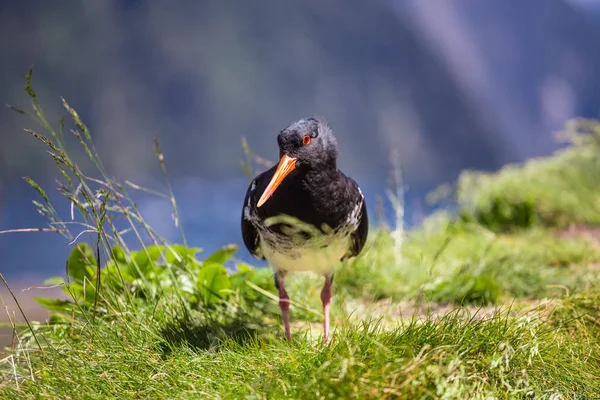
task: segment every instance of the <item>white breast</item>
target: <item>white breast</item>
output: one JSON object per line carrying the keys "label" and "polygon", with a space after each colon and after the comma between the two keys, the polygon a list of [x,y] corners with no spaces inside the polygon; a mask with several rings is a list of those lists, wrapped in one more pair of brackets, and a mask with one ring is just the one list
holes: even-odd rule
{"label": "white breast", "polygon": [[350,242],[350,235],[332,235],[316,241],[312,240],[299,242],[295,245],[289,244],[281,244],[274,246],[269,243],[270,241],[261,240],[261,248],[264,255],[267,260],[274,268],[285,271],[313,271],[320,274],[326,274],[332,272],[339,263],[348,250]]}

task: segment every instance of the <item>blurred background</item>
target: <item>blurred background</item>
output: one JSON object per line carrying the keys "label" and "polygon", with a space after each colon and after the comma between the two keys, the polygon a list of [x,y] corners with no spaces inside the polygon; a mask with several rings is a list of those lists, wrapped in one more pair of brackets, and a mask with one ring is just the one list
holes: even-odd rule
{"label": "blurred background", "polygon": [[[239,164],[244,155],[240,141],[243,135],[257,154],[273,161],[277,156],[276,134],[294,120],[315,114],[327,117],[340,143],[340,167],[359,182],[373,214],[378,195],[384,197],[389,183],[391,154],[396,150],[403,170],[407,193],[407,224],[415,224],[426,211],[424,196],[441,183],[452,182],[463,168],[493,170],[505,164],[551,153],[558,146],[552,136],[573,116],[597,117],[600,110],[600,81],[595,76],[600,69],[600,2],[591,0],[471,0],[443,1],[380,0],[237,1],[178,1],[92,0],[84,1],[0,0],[0,102],[30,110],[30,101],[23,89],[28,68],[34,64],[33,83],[48,118],[56,126],[64,113],[59,97],[65,97],[89,126],[99,152],[111,175],[159,190],[166,188],[153,152],[152,137],[159,137],[189,243],[209,251],[228,243],[242,243],[238,225],[248,180]],[[4,107],[0,109],[0,230],[46,226],[46,221],[37,214],[30,200],[39,198],[21,177],[31,175],[51,196],[59,212],[67,219],[70,205],[56,191],[59,174],[44,148],[22,129],[40,129],[31,120]],[[0,235],[0,272],[17,284],[38,284],[46,277],[64,274],[64,261],[71,247],[63,237],[49,233]],[[145,218],[168,239],[177,240],[179,231],[172,221],[169,201],[139,194],[139,204]],[[244,249],[238,259],[255,263]]]}

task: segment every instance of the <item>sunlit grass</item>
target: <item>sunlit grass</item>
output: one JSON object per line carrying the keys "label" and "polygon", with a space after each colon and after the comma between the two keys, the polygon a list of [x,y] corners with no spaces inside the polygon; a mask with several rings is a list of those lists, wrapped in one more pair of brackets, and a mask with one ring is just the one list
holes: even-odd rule
{"label": "sunlit grass", "polygon": [[466,220],[475,221],[495,231],[500,231],[536,225],[564,227],[573,224],[600,225],[600,187],[598,183],[600,176],[600,122],[596,120],[580,120],[569,121],[560,137],[570,145],[558,151],[552,157],[542,157],[530,160],[523,164],[508,165],[496,173],[484,173],[476,171],[466,171],[461,174],[457,187],[456,196],[462,215]]}
{"label": "sunlit grass", "polygon": [[396,264],[393,252],[393,243],[388,233],[382,231],[373,236],[369,250],[354,263],[349,265],[338,274],[336,282],[354,295],[378,298],[391,297],[398,300],[419,298],[425,301],[484,304],[488,304],[517,297],[538,297],[553,296],[565,291],[584,291],[597,286],[598,278],[592,267],[600,260],[600,250],[586,240],[558,238],[552,231],[541,229],[530,230],[508,235],[492,233],[479,226],[457,226],[443,224],[435,229],[422,229],[408,233],[403,245],[403,256],[400,264]]}
{"label": "sunlit grass", "polygon": [[[595,396],[600,390],[597,372],[600,368],[599,309],[585,305],[600,303],[597,291],[583,296],[562,298],[549,308],[544,307],[521,315],[511,315],[507,309],[487,319],[473,319],[461,312],[451,312],[440,318],[429,318],[400,321],[395,328],[384,328],[375,321],[343,324],[337,327],[332,342],[326,346],[302,332],[297,332],[288,346],[277,329],[252,326],[250,322],[223,321],[220,326],[186,322],[184,331],[172,330],[173,321],[156,321],[134,312],[88,324],[78,322],[53,327],[49,337],[53,349],[33,356],[34,369],[30,372],[21,362],[17,366],[17,376],[6,374],[7,381],[2,390],[3,398],[134,398],[138,397],[171,398],[207,397],[212,398],[361,398],[419,398],[423,396],[451,398],[480,398],[491,396],[506,398],[562,395],[568,398]],[[219,327],[237,333],[211,340],[206,338]],[[563,320],[565,312],[571,319]]]}
{"label": "sunlit grass", "polygon": [[[291,298],[292,342],[285,342],[271,272],[239,264],[236,271],[226,271],[225,265],[237,248],[228,245],[208,256],[186,245],[183,230],[180,245],[167,242],[145,222],[128,190],[147,190],[131,183],[121,184],[108,175],[93,148],[90,133],[71,107],[63,103],[76,128],[74,134],[97,170],[89,175],[73,162],[62,142],[63,121],[58,132],[49,127],[28,79],[27,90],[32,97],[35,115],[48,136],[30,132],[47,146],[65,180],[59,189],[72,205],[70,219],[65,220],[34,181],[28,180],[45,201],[37,204],[38,210],[50,220],[50,228],[78,243],[68,260],[66,276],[50,279],[47,284],[62,286],[68,300],[38,299],[42,305],[54,312],[49,321],[14,325],[15,344],[0,362],[0,399],[47,398],[230,398],[234,399],[321,398],[595,398],[600,391],[600,297],[598,290],[600,251],[595,244],[584,239],[562,237],[555,228],[567,221],[593,225],[596,217],[591,201],[595,189],[579,188],[583,199],[576,210],[567,209],[574,204],[550,201],[527,180],[537,175],[553,183],[550,195],[569,186],[561,180],[573,178],[573,183],[594,182],[588,173],[576,169],[589,166],[591,159],[570,169],[568,174],[553,175],[548,165],[562,165],[568,151],[580,151],[586,143],[546,160],[528,164],[523,179],[528,195],[526,204],[513,200],[520,191],[516,173],[499,172],[477,189],[475,203],[464,204],[460,219],[439,213],[412,231],[373,229],[362,256],[345,263],[335,276],[332,312],[333,340],[327,344],[320,343],[322,277],[310,273],[290,275],[286,285]],[[177,225],[177,206],[172,192],[158,195],[171,201]],[[157,159],[167,179],[165,159],[156,145]]]}

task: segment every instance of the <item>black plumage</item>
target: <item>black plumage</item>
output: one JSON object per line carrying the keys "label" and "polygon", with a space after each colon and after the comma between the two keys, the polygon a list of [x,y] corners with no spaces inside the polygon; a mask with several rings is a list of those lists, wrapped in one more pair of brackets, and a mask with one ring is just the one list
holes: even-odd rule
{"label": "black plumage", "polygon": [[[337,142],[326,122],[318,118],[308,118],[296,122],[280,132],[277,139],[280,150],[280,163],[256,177],[250,184],[244,200],[241,225],[244,243],[251,253],[258,258],[267,259],[274,268],[288,339],[290,334],[287,308],[289,303],[283,282],[286,272],[311,269],[326,276],[326,283],[321,296],[324,304],[325,320],[325,340],[328,334],[328,313],[330,297],[330,289],[334,268],[344,259],[358,255],[363,248],[368,234],[368,216],[364,198],[356,182],[342,173],[337,167]],[[312,228],[291,231],[299,226],[292,221],[278,221],[268,226],[269,218],[283,216],[291,217]]]}

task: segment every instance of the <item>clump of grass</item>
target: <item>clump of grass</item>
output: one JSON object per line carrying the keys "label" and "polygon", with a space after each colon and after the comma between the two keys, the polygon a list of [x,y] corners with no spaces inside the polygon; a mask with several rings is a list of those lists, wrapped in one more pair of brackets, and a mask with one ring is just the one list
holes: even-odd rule
{"label": "clump of grass", "polygon": [[[262,329],[260,335],[234,335],[211,341],[206,339],[206,332],[216,332],[210,325],[185,326],[185,331],[169,334],[160,323],[133,313],[121,314],[113,320],[102,319],[91,327],[81,322],[53,327],[52,345],[61,349],[35,361],[35,375],[18,364],[20,388],[8,384],[0,389],[3,398],[30,398],[81,397],[82,392],[91,398],[189,398],[193,397],[234,398],[479,398],[491,397],[506,398],[594,397],[600,390],[600,380],[596,373],[600,367],[600,350],[595,332],[584,324],[577,330],[570,328],[571,323],[554,324],[547,322],[546,312],[534,311],[518,316],[505,310],[488,319],[475,320],[457,310],[440,318],[407,321],[392,329],[384,329],[375,321],[344,325],[336,331],[332,342],[324,347],[307,336],[297,332],[291,345],[287,345],[268,329]],[[570,313],[586,313],[591,324],[598,324],[600,316],[597,307],[591,310],[580,302],[566,298],[558,301],[556,308],[569,307]],[[598,295],[587,294],[586,299],[597,306],[600,302]],[[229,325],[223,328],[237,329]]]}
{"label": "clump of grass", "polygon": [[341,281],[352,294],[375,298],[414,299],[421,301],[488,304],[516,297],[523,298],[551,296],[562,290],[575,290],[584,291],[598,283],[598,276],[589,267],[600,260],[600,251],[590,243],[579,239],[566,239],[557,237],[552,229],[578,224],[593,225],[600,223],[600,187],[597,182],[600,175],[600,122],[593,120],[574,120],[569,123],[561,138],[569,142],[569,146],[548,157],[538,158],[522,164],[508,166],[495,173],[466,171],[461,174],[456,189],[457,216],[449,216],[445,211],[429,217],[422,226],[404,234],[402,246],[402,265],[396,265],[391,234],[384,229],[371,236],[370,251],[338,276],[337,281]]}
{"label": "clump of grass", "polygon": [[[288,398],[590,398],[600,393],[600,327],[600,295],[594,287],[598,276],[584,265],[600,261],[600,252],[585,241],[559,239],[543,228],[502,235],[483,225],[440,216],[430,218],[421,228],[398,236],[384,229],[373,231],[363,255],[346,263],[335,278],[336,294],[333,310],[335,331],[332,342],[323,346],[305,330],[295,330],[291,344],[283,341],[271,272],[239,264],[237,273],[227,273],[224,265],[236,249],[230,245],[199,261],[199,249],[188,247],[182,230],[181,244],[168,243],[145,222],[129,190],[147,190],[127,181],[123,185],[108,176],[93,146],[90,133],[75,111],[64,101],[65,108],[76,128],[72,132],[96,168],[97,177],[84,173],[68,154],[63,141],[64,120],[57,134],[47,122],[27,77],[27,89],[33,100],[34,117],[49,133],[29,132],[47,146],[65,180],[59,190],[72,203],[71,220],[64,221],[49,201],[45,191],[31,179],[27,180],[45,200],[36,207],[50,222],[50,230],[65,235],[75,246],[68,260],[65,277],[52,278],[47,283],[61,285],[69,296],[67,300],[38,299],[55,314],[45,323],[31,323],[17,333],[18,344],[1,363],[0,398]],[[345,300],[390,298],[460,303],[486,304],[553,295],[555,299],[529,311],[498,309],[489,319],[471,314],[468,308],[458,308],[440,317],[419,314],[410,319],[398,319],[393,315],[383,315],[381,320],[349,318],[352,311],[343,306]],[[320,321],[320,279],[309,274],[291,277],[288,289],[293,300],[292,321]],[[170,189],[168,194],[154,193],[171,201],[175,223],[180,226],[174,195]],[[157,159],[166,177],[165,160],[156,143]],[[254,155],[246,148],[249,174]]]}
{"label": "clump of grass", "polygon": [[589,268],[600,260],[600,251],[586,240],[558,238],[547,230],[535,229],[507,235],[494,233],[478,225],[472,224],[456,223],[444,216],[433,217],[421,228],[408,233],[403,245],[403,262],[401,268],[395,267],[392,240],[389,234],[382,230],[371,238],[369,251],[338,274],[336,282],[354,295],[374,298],[415,299],[438,302],[469,303],[484,305],[516,297],[525,298],[553,296],[565,290],[584,291],[598,283],[598,276]]}
{"label": "clump of grass", "polygon": [[600,121],[579,119],[570,121],[560,137],[571,145],[550,156],[534,159],[524,163],[506,166],[496,173],[485,173],[474,171],[466,171],[461,174],[457,185],[456,196],[463,220],[476,222],[494,231],[504,231],[538,225],[562,227],[571,224],[600,225],[600,190],[597,179],[600,175]]}
{"label": "clump of grass", "polygon": [[30,69],[26,81],[26,90],[32,100],[33,116],[22,110],[15,110],[31,118],[45,130],[44,134],[31,130],[27,130],[33,137],[44,144],[62,177],[58,190],[71,203],[70,215],[65,219],[53,205],[44,189],[30,177],[24,178],[38,193],[43,200],[34,202],[38,212],[47,218],[50,227],[45,230],[62,234],[74,247],[67,261],[65,276],[47,279],[46,284],[61,286],[67,296],[66,300],[36,298],[38,302],[52,313],[49,326],[39,325],[37,330],[28,329],[42,352],[43,342],[51,343],[58,326],[81,320],[92,328],[99,319],[107,318],[114,321],[115,316],[127,313],[138,313],[148,319],[165,320],[177,315],[189,321],[193,312],[206,320],[226,316],[233,321],[249,314],[248,309],[259,310],[266,316],[271,316],[276,309],[275,303],[263,294],[275,291],[270,271],[255,269],[247,265],[238,265],[236,273],[229,273],[225,266],[238,248],[230,244],[201,260],[196,257],[201,249],[187,246],[184,233],[181,229],[180,244],[169,243],[145,221],[130,191],[141,191],[169,200],[173,209],[173,223],[181,228],[177,205],[168,178],[165,159],[155,139],[155,154],[166,179],[168,193],[156,192],[127,181],[122,183],[111,177],[103,165],[93,143],[91,133],[76,111],[63,99],[63,106],[74,127],[69,131],[89,160],[87,170],[75,161],[66,145],[65,126],[70,124],[61,118],[58,131],[54,129],[45,116],[32,86]]}

